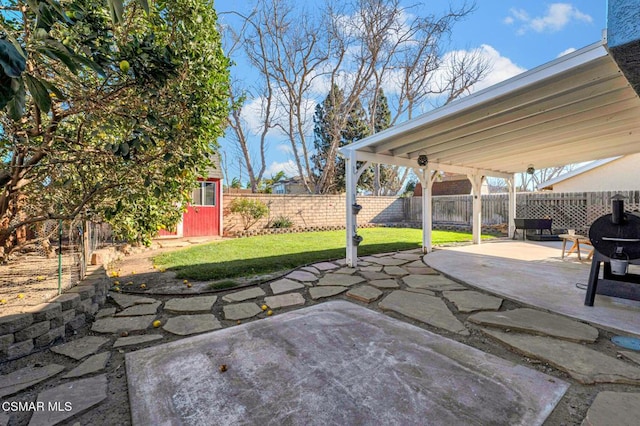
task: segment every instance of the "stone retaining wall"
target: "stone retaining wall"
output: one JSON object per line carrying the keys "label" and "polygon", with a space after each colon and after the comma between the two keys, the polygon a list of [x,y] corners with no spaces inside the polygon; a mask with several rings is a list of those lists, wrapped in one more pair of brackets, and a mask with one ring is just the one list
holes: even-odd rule
{"label": "stone retaining wall", "polygon": [[87,278],[79,285],[71,288],[64,293],[45,303],[33,308],[31,312],[11,315],[0,317],[0,362],[25,356],[36,350],[48,346],[57,340],[64,338],[67,332],[72,332],[80,328],[88,321],[92,321],[96,312],[106,302],[107,294],[110,284],[103,267],[88,267]]}

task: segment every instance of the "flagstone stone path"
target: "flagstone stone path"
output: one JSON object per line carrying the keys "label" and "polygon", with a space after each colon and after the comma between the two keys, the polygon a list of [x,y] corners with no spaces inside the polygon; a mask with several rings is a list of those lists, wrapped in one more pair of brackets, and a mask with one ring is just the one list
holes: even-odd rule
{"label": "flagstone stone path", "polygon": [[[609,387],[598,395],[596,388],[579,388],[591,396],[574,408],[575,402],[561,404],[566,416],[576,415],[575,424],[595,425],[603,424],[600,419],[616,419],[616,424],[626,424],[609,412],[614,408],[638,400],[640,391],[609,392],[622,384],[640,385],[640,352],[620,351],[603,343],[601,332],[586,324],[557,315],[522,307],[443,276],[424,263],[418,250],[362,257],[357,268],[346,267],[344,260],[320,262],[294,270],[277,279],[247,288],[221,291],[216,294],[172,296],[110,292],[108,305],[98,311],[93,324],[76,337],[68,335],[66,343],[47,349],[57,361],[46,364],[17,360],[0,371],[0,397],[10,397],[14,400],[49,401],[62,394],[74,408],[69,412],[43,413],[0,413],[0,426],[4,419],[17,424],[53,425],[72,418],[83,424],[95,424],[96,419],[107,418],[115,412],[129,413],[128,406],[112,406],[106,388],[121,386],[119,392],[126,394],[123,353],[174,341],[186,336],[234,326],[249,321],[260,321],[273,315],[337,299],[347,300],[445,336],[554,375],[572,383],[572,387],[601,382]],[[614,415],[636,419],[638,411],[618,409]],[[160,320],[160,328],[153,325],[155,320]],[[28,356],[37,359],[38,354]]]}

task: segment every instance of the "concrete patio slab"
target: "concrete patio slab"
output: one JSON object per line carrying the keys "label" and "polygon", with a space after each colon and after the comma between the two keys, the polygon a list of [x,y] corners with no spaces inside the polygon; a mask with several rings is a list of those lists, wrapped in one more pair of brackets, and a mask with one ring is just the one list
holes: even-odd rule
{"label": "concrete patio slab", "polygon": [[591,326],[565,317],[528,308],[521,308],[512,310],[500,312],[482,312],[472,315],[468,319],[469,321],[477,324],[526,333],[558,338],[575,342],[586,342],[591,343],[595,342],[599,334],[597,329]]}
{"label": "concrete patio slab", "polygon": [[535,307],[585,321],[594,325],[617,332],[624,332],[640,337],[640,302],[599,295],[595,296],[595,306],[584,306],[585,290],[576,287],[577,283],[587,284],[590,264],[570,261],[562,261],[561,256],[561,243],[501,240],[472,246],[452,247],[435,250],[424,258],[426,263],[445,274],[474,287]]}
{"label": "concrete patio slab", "polygon": [[[425,418],[433,425],[470,424],[542,424],[569,386],[564,382],[523,366],[518,365],[348,302],[332,301],[262,320],[126,354],[126,365],[133,425],[162,424],[281,424],[304,425],[349,424],[424,424]],[[222,364],[227,366],[226,372],[219,371]]]}
{"label": "concrete patio slab", "polygon": [[581,344],[566,341],[547,337],[535,336],[513,332],[509,333],[494,330],[482,329],[484,333],[500,341],[524,355],[544,361],[567,373],[582,384],[605,383],[618,383],[640,385],[640,369],[620,360],[589,348]]}

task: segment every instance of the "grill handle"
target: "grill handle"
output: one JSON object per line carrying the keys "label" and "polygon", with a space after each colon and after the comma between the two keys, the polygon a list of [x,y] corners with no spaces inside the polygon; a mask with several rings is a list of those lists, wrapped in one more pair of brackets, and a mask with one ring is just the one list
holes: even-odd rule
{"label": "grill handle", "polygon": [[602,237],[601,239],[606,241],[623,242],[640,242],[640,238],[624,238],[606,237]]}

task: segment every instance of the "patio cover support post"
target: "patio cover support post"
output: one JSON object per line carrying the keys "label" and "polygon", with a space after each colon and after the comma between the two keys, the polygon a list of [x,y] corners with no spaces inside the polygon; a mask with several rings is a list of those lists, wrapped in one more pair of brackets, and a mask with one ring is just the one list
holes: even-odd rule
{"label": "patio cover support post", "polygon": [[417,175],[423,189],[421,202],[422,210],[422,252],[426,254],[432,252],[432,188],[437,172],[430,169],[413,169],[415,174]]}
{"label": "patio cover support post", "polygon": [[515,227],[516,205],[517,196],[516,192],[515,175],[510,178],[506,180],[509,188],[508,201],[508,237],[513,239],[515,232]]}
{"label": "patio cover support post", "polygon": [[473,206],[472,211],[472,236],[473,244],[481,244],[482,215],[482,199],[481,190],[484,177],[481,175],[475,174],[473,175],[467,175],[472,185]]}
{"label": "patio cover support post", "polygon": [[354,242],[354,237],[357,233],[357,222],[353,207],[356,202],[357,191],[356,189],[358,180],[364,171],[369,167],[370,163],[367,161],[358,169],[357,167],[356,152],[352,150],[348,150],[345,154],[346,195],[346,264],[350,267],[357,267],[357,246]]}
{"label": "patio cover support post", "polygon": [[346,203],[346,264],[350,267],[357,267],[357,247],[354,243],[353,238],[356,232],[356,221],[352,206],[355,202],[356,198],[356,153],[352,150],[347,150],[345,157]]}

